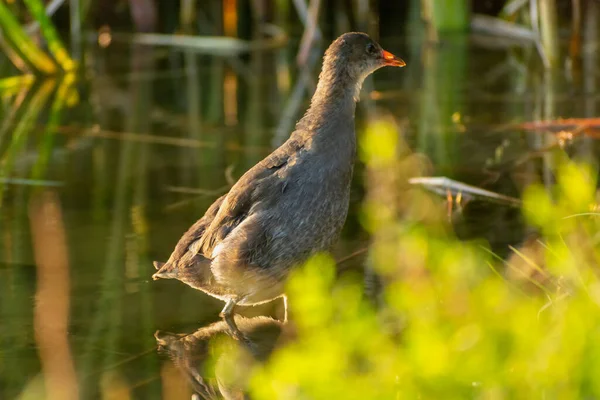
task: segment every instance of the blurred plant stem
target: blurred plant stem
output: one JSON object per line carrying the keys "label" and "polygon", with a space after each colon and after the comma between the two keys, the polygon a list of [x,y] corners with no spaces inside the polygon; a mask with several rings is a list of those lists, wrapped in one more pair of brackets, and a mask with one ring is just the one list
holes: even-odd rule
{"label": "blurred plant stem", "polygon": [[180,13],[180,27],[182,31],[190,33],[193,31],[193,25],[196,18],[196,0],[181,0]]}
{"label": "blurred plant stem", "polygon": [[308,7],[306,25],[301,39],[297,57],[297,63],[302,66],[305,65],[308,59],[309,55],[314,43],[321,39],[322,35],[319,26],[319,15],[321,7],[321,0],[311,0]]}
{"label": "blurred plant stem", "polygon": [[[192,52],[186,51],[184,54],[184,64],[186,83],[184,89],[186,96],[187,120],[189,137],[194,140],[202,140],[202,131],[201,94],[203,85],[201,81],[198,77],[200,68],[197,55]],[[181,171],[181,179],[178,183],[184,186],[194,186],[199,182],[192,182],[196,176],[195,164],[197,149],[192,149],[185,147],[180,147],[181,155],[180,159]]]}
{"label": "blurred plant stem", "polygon": [[275,23],[280,27],[289,32],[290,24],[290,19],[289,19],[291,7],[289,6],[291,5],[289,0],[275,0]]}
{"label": "blurred plant stem", "polygon": [[422,17],[427,24],[429,28],[433,30],[436,34],[442,32],[466,32],[469,28],[469,21],[471,4],[471,0],[447,0],[443,1],[429,0],[421,0]]}
{"label": "blurred plant stem", "polygon": [[[599,42],[600,38],[600,3],[596,1],[584,1],[585,7],[583,15],[584,20],[583,27],[583,45],[590,50],[581,53],[582,79],[581,88],[584,92],[590,94],[598,92],[598,79],[597,70],[600,60],[597,50],[592,50],[593,46]],[[596,141],[590,137],[584,137],[578,147],[578,153],[580,157],[598,168],[599,160],[594,150]],[[593,96],[585,96],[583,108],[584,115],[590,117],[594,117],[598,115],[598,103]]]}
{"label": "blurred plant stem", "polygon": [[[70,0],[70,33],[71,47],[72,53],[74,58],[78,60],[81,58],[82,32],[82,18],[85,14],[82,9],[81,0]],[[88,4],[90,3],[88,0]]]}
{"label": "blurred plant stem", "polygon": [[[556,113],[557,99],[556,101],[558,75],[556,70],[546,70],[541,80],[537,82],[538,86],[538,92],[537,101],[535,106],[536,112],[533,119],[544,120],[551,120],[556,117]],[[555,182],[554,173],[557,167],[557,162],[555,152],[546,151],[542,153],[543,167],[543,182],[549,193]],[[540,150],[544,149],[554,144],[557,139],[550,133],[544,133],[538,135],[535,141],[536,145],[535,149]]]}
{"label": "blurred plant stem", "polygon": [[[252,75],[258,77],[249,82],[246,93],[248,100],[246,104],[244,129],[245,133],[241,139],[248,146],[259,146],[268,141],[268,137],[265,137],[266,130],[260,128],[266,126],[264,109],[261,105],[268,102],[268,97],[277,82],[271,78],[275,72],[274,69],[274,58],[265,53],[255,53],[251,54],[250,67],[252,71]],[[248,169],[261,160],[262,155],[248,154],[243,163],[243,169]]]}
{"label": "blurred plant stem", "polygon": [[559,43],[556,2],[555,0],[538,0],[539,12],[540,40],[550,68],[555,68],[559,62]]}
{"label": "blurred plant stem", "polygon": [[[46,4],[45,13],[50,18],[63,4],[66,0],[51,0]],[[25,25],[25,32],[30,35],[36,33],[40,26],[39,21],[35,20]]]}
{"label": "blurred plant stem", "polygon": [[569,43],[569,55],[571,59],[574,69],[579,69],[581,62],[581,51],[582,39],[581,35],[582,25],[582,5],[581,0],[572,0],[572,26],[571,35]]}
{"label": "blurred plant stem", "polygon": [[56,92],[54,100],[50,109],[50,114],[44,130],[44,135],[38,147],[39,154],[32,171],[32,179],[37,180],[45,178],[46,172],[54,146],[55,129],[60,125],[66,101],[70,90],[75,81],[75,76],[72,74],[66,74],[60,82]]}
{"label": "blurred plant stem", "polygon": [[[24,112],[20,117],[12,133],[11,141],[7,149],[3,153],[0,158],[0,176],[7,177],[13,174],[14,162],[17,156],[27,143],[27,139],[38,117],[44,108],[49,97],[55,87],[56,83],[54,80],[44,80],[39,87],[35,88],[31,98],[26,104],[26,108]],[[2,205],[6,183],[0,181],[0,208]]]}
{"label": "blurred plant stem", "polygon": [[[21,108],[25,101],[28,101],[30,92],[33,82],[30,83],[24,82],[24,85],[17,89],[11,86],[9,92],[11,97],[15,96],[10,103],[10,107],[6,111],[5,115],[2,116],[2,123],[0,126],[0,161],[3,155],[13,138],[12,131],[13,131],[15,122],[22,111]],[[13,80],[16,78],[6,78]]]}
{"label": "blurred plant stem", "polygon": [[17,51],[12,48],[8,41],[4,40],[0,40],[0,51],[5,55],[18,70],[25,74],[29,74],[30,70],[29,66],[23,59]]}
{"label": "blurred plant stem", "polygon": [[423,93],[421,97],[418,142],[418,149],[428,154],[439,167],[438,174],[447,175],[448,170],[456,161],[456,144],[458,140],[456,127],[460,122],[463,115],[464,102],[460,87],[465,78],[468,54],[467,37],[463,35],[458,35],[446,40],[442,46],[423,44],[421,56],[423,64]]}

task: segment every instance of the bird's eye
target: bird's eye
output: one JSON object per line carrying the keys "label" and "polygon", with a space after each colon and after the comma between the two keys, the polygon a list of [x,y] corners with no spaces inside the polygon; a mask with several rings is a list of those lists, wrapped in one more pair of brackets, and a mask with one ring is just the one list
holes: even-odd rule
{"label": "bird's eye", "polygon": [[375,45],[371,43],[369,43],[366,47],[366,49],[367,53],[371,54],[375,54],[377,53],[377,49]]}

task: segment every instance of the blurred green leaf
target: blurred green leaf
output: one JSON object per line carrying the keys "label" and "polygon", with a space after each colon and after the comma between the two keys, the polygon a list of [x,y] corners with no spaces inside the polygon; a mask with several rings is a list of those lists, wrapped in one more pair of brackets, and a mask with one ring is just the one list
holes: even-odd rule
{"label": "blurred green leaf", "polygon": [[[45,106],[48,99],[55,87],[56,82],[53,80],[45,80],[37,87],[33,87],[34,91],[31,94],[31,98],[21,106],[26,108],[24,112],[20,117],[12,133],[11,141],[7,149],[0,157],[0,176],[5,177],[10,177],[13,173],[13,167],[16,158],[24,148],[27,142],[27,139],[34,125]],[[6,183],[0,180],[0,205],[1,207]]]}
{"label": "blurred green leaf", "polygon": [[24,0],[25,4],[31,13],[34,19],[39,22],[41,31],[46,41],[47,41],[49,50],[63,70],[64,71],[72,71],[76,66],[75,62],[72,60],[64,46],[50,19],[46,14],[45,6],[41,0]]}
{"label": "blurred green leaf", "polygon": [[0,1],[0,26],[6,38],[12,46],[29,65],[37,71],[46,74],[52,74],[56,72],[56,65],[48,55],[38,48],[38,47],[24,31],[16,18],[4,3]]}
{"label": "blurred green leaf", "polygon": [[29,87],[34,83],[35,79],[34,75],[26,74],[26,75],[10,77],[6,78],[0,79],[0,96],[5,97],[10,97],[14,95],[20,91],[25,87]]}
{"label": "blurred green leaf", "polygon": [[45,172],[51,156],[54,142],[55,130],[59,126],[67,100],[69,92],[75,81],[75,76],[72,74],[66,74],[61,80],[56,91],[55,97],[51,106],[49,118],[45,126],[45,132],[38,148],[39,155],[32,171],[32,179],[37,180],[42,180],[45,176]]}

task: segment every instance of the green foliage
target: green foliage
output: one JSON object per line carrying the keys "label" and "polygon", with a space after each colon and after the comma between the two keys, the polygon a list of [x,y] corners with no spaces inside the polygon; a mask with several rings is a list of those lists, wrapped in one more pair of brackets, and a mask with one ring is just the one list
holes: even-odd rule
{"label": "green foliage", "polygon": [[[293,318],[299,338],[277,350],[267,364],[256,367],[251,383],[253,399],[293,399],[492,398],[496,399],[569,398],[595,398],[600,396],[600,384],[597,378],[600,371],[600,284],[597,273],[600,258],[598,217],[589,213],[596,201],[597,176],[591,168],[564,158],[556,171],[557,185],[549,190],[541,186],[531,186],[524,195],[524,212],[528,220],[542,232],[545,265],[537,265],[561,280],[560,289],[538,294],[526,292],[491,269],[490,253],[477,244],[458,241],[446,228],[436,209],[440,204],[434,197],[425,201],[422,193],[404,191],[400,196],[403,202],[414,203],[405,209],[431,208],[430,212],[382,220],[370,225],[374,238],[369,263],[385,278],[384,295],[386,306],[377,311],[364,297],[361,281],[352,273],[335,280],[334,260],[325,255],[316,256],[292,277],[288,290]],[[375,175],[389,167],[389,146],[364,143],[363,158],[378,164],[370,170]],[[390,146],[399,146],[396,138],[388,137],[390,127],[377,127]],[[368,129],[364,140],[379,135]],[[376,196],[369,201],[377,206]],[[501,265],[493,265],[495,270],[501,270]],[[371,205],[366,212],[378,209]]]}
{"label": "green foliage", "polygon": [[75,68],[75,64],[69,55],[62,42],[51,20],[46,14],[44,3],[40,0],[24,0],[25,4],[31,13],[34,19],[39,22],[42,33],[48,44],[49,51],[53,56],[56,61],[61,67],[63,71],[71,71]]}
{"label": "green foliage", "polygon": [[63,72],[70,72],[77,66],[71,58],[64,46],[51,20],[46,14],[44,3],[40,0],[24,0],[25,4],[31,13],[32,17],[39,25],[43,36],[48,46],[51,56],[49,55],[31,39],[20,24],[18,18],[4,2],[0,2],[0,27],[8,44],[8,50],[18,56],[15,61],[15,65],[24,62],[32,70],[38,73],[49,75],[55,74],[58,71],[57,64]]}
{"label": "green foliage", "polygon": [[44,74],[51,74],[56,72],[56,67],[52,59],[39,48],[24,31],[17,19],[12,13],[8,6],[3,3],[5,2],[0,2],[0,26],[11,48],[32,68]]}
{"label": "green foliage", "polygon": [[470,1],[466,0],[447,0],[445,1],[437,1],[433,2],[433,21],[436,28],[439,32],[446,32],[467,31],[469,28]]}

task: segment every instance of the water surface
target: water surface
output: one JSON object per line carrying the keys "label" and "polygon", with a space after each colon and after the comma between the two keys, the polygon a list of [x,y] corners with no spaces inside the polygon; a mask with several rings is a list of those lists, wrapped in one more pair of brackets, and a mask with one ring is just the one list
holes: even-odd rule
{"label": "water surface", "polygon": [[[240,176],[282,141],[306,108],[319,68],[310,68],[305,90],[294,90],[302,75],[294,61],[296,47],[293,41],[287,48],[235,58],[200,55],[176,50],[119,44],[90,49],[84,72],[71,87],[61,82],[38,81],[28,90],[3,97],[0,154],[2,158],[2,203],[0,213],[0,343],[0,397],[8,399],[39,390],[42,355],[55,350],[68,388],[70,363],[82,398],[94,398],[108,392],[129,391],[134,398],[188,398],[191,393],[182,369],[176,370],[166,357],[156,352],[155,330],[190,333],[218,320],[222,303],[175,281],[152,281],[152,260],[166,260],[181,234]],[[562,117],[580,118],[597,116],[598,99],[596,83],[599,71],[596,56],[588,54],[579,79],[564,73],[544,74],[533,50],[492,46],[481,38],[465,37],[448,38],[437,47],[401,37],[383,37],[382,46],[407,60],[407,69],[382,69],[366,82],[357,111],[358,132],[369,118],[392,115],[402,128],[401,133],[413,152],[424,153],[431,162],[430,172],[517,199],[526,184],[551,179],[548,171],[553,162],[550,150],[562,145],[553,131],[526,131],[516,126],[521,122]],[[517,245],[527,234],[517,208],[476,198],[450,214],[460,238],[485,238],[496,252],[505,256],[508,244]],[[342,268],[361,270],[368,238],[359,221],[364,174],[361,164],[357,165],[349,218],[342,239],[333,251],[337,259],[345,259]],[[581,135],[566,143],[566,151],[593,162],[597,161],[598,145],[593,136]],[[244,316],[269,315],[282,318],[280,301],[240,311]],[[275,322],[264,329],[276,337],[280,326]],[[68,331],[68,345],[60,341],[62,328]]]}

